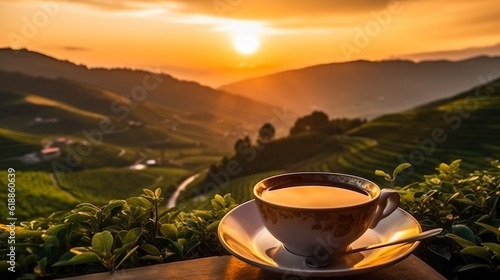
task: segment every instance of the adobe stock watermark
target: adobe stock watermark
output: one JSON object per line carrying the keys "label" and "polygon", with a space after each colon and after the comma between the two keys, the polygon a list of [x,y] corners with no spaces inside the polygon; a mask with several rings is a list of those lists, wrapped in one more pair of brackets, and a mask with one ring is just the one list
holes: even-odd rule
{"label": "adobe stock watermark", "polygon": [[477,78],[481,85],[477,87],[472,94],[468,96],[461,102],[455,105],[454,109],[445,112],[442,117],[446,127],[435,127],[430,133],[429,137],[422,140],[418,139],[415,140],[416,148],[411,151],[406,158],[402,155],[397,156],[400,163],[409,162],[412,166],[402,171],[398,177],[398,181],[403,181],[413,173],[416,167],[421,166],[425,161],[429,157],[434,153],[438,145],[444,143],[448,138],[448,136],[445,129],[457,130],[462,126],[464,119],[470,118],[473,112],[479,108],[480,102],[488,99],[492,93],[500,89],[500,81],[492,82],[494,79],[492,74],[490,74],[487,79],[481,75],[477,77]]}
{"label": "adobe stock watermark", "polygon": [[283,272],[281,279],[284,280],[305,280],[311,278],[311,271],[317,270],[321,266],[317,264],[327,261],[332,255],[335,249],[339,249],[339,244],[333,241],[336,238],[332,238],[332,234],[330,234],[324,239],[321,237],[317,237],[316,240],[318,244],[314,250],[313,254],[308,259],[311,263],[309,267],[305,261],[290,266],[290,270]]}
{"label": "adobe stock watermark", "polygon": [[[248,164],[257,158],[258,153],[264,150],[267,144],[268,143],[263,143],[252,146],[247,146],[243,144],[236,146],[236,151],[239,160],[235,159],[229,160],[224,166],[223,170],[217,170],[217,173],[210,170],[207,175],[212,181],[205,183],[202,190],[198,189],[194,190],[194,199],[201,197],[205,197],[215,192],[219,192],[227,186],[231,179],[239,175],[244,170],[239,161],[245,160]],[[297,117],[297,116],[289,112],[284,108],[280,110],[277,108],[273,108],[272,112],[274,116],[269,123],[273,124],[276,130],[284,129],[289,127],[293,124]],[[275,132],[267,131],[263,131],[264,134],[270,134]]]}
{"label": "adobe stock watermark", "polygon": [[32,39],[39,34],[40,30],[48,25],[51,19],[55,17],[59,13],[60,7],[59,3],[55,0],[45,1],[47,0],[42,0],[37,2],[38,9],[32,13],[30,17],[21,17],[21,24],[19,30],[8,32],[7,37],[11,45],[15,50],[25,45]]}
{"label": "adobe stock watermark", "polygon": [[381,34],[384,28],[387,28],[393,20],[393,16],[399,14],[403,11],[403,6],[400,1],[390,1],[385,9],[378,11],[371,11],[372,19],[366,23],[363,27],[355,27],[353,36],[351,42],[341,42],[339,46],[345,59],[348,60],[352,60],[352,56],[356,54],[360,54],[362,50],[369,46],[373,39],[374,38]]}
{"label": "adobe stock watermark", "polygon": [[[68,154],[67,152],[64,163],[57,161],[52,162],[52,168],[56,176],[60,172],[68,172],[73,171],[82,163],[84,158],[92,153],[94,146],[101,145],[106,134],[120,133],[109,116],[100,120],[98,127],[89,130],[85,129],[81,131],[83,138],[87,140],[86,143],[80,141],[75,145],[75,149],[67,145]],[[146,99],[149,93],[154,90],[163,82],[163,78],[155,72],[151,71],[143,76],[141,83],[133,87],[128,94],[122,94],[119,99],[114,100],[110,105],[110,109],[113,114],[114,119],[118,121],[124,121],[130,114],[131,109],[135,109],[138,105]],[[160,69],[157,66],[156,70]]]}
{"label": "adobe stock watermark", "polygon": [[8,216],[6,219],[9,223],[7,225],[8,229],[8,238],[6,238],[6,243],[10,246],[6,246],[6,250],[8,253],[6,254],[8,267],[7,270],[11,272],[15,272],[16,266],[16,228],[17,224],[16,209],[16,170],[13,168],[8,168],[7,171],[7,202]]}
{"label": "adobe stock watermark", "polygon": [[245,0],[213,0],[212,4],[216,13],[219,18],[223,18],[226,13],[229,12],[233,11],[236,7],[240,6]]}

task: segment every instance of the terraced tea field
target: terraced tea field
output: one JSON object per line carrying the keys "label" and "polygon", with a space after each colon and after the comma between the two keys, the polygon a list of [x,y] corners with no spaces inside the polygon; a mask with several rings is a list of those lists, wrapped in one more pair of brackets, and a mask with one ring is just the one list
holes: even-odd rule
{"label": "terraced tea field", "polygon": [[[399,184],[408,184],[426,174],[435,173],[434,168],[442,162],[450,162],[456,159],[462,159],[462,166],[469,170],[489,168],[491,160],[500,159],[500,142],[497,137],[500,133],[500,81],[496,81],[488,86],[468,91],[451,98],[434,102],[430,104],[400,113],[382,116],[350,131],[345,136],[336,136],[311,133],[279,139],[270,143],[251,161],[247,163],[239,157],[229,158],[240,162],[243,171],[222,187],[220,191],[233,193],[239,202],[251,198],[251,189],[254,183],[272,170],[293,171],[319,171],[342,172],[365,177],[386,186],[388,185],[383,179],[374,175],[375,170],[380,169],[390,172],[400,163],[407,162],[412,163],[412,168],[401,174]],[[200,188],[204,184],[200,178],[190,188]],[[185,199],[191,198],[186,194]]]}
{"label": "terraced tea field", "polygon": [[112,168],[101,168],[101,169],[62,173],[56,173],[57,182],[61,188],[70,193],[80,201],[87,201],[98,204],[103,204],[108,202],[113,199],[122,199],[139,195],[144,187],[152,189],[161,188],[174,184],[177,184],[179,180],[187,174],[187,171],[182,169],[158,168],[142,170],[132,170]]}
{"label": "terraced tea field", "polygon": [[[81,201],[76,198],[70,193],[59,188],[51,176],[51,175],[45,172],[25,172],[20,170],[16,170],[15,175],[15,181],[16,207],[15,212],[18,220],[22,220],[36,217],[58,211],[70,209]],[[3,190],[7,190],[7,172],[3,170],[0,173],[0,186]],[[0,217],[7,217],[7,208],[5,204],[5,207],[0,207]],[[3,201],[7,201],[7,191],[1,191],[0,198]]]}

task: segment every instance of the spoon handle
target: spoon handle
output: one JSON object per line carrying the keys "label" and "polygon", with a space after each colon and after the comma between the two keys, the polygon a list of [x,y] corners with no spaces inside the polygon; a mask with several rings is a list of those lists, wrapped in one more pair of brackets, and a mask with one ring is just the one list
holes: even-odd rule
{"label": "spoon handle", "polygon": [[436,229],[428,230],[420,233],[416,235],[413,235],[407,238],[400,239],[389,242],[380,243],[352,249],[345,252],[340,255],[339,256],[353,253],[362,251],[375,249],[379,248],[393,245],[400,244],[408,243],[420,240],[437,235],[438,234],[442,231],[442,228],[438,228]]}

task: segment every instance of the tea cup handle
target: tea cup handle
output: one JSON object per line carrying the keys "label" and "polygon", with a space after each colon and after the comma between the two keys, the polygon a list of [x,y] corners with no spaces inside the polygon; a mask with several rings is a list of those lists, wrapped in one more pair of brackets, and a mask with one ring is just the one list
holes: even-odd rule
{"label": "tea cup handle", "polygon": [[374,215],[371,223],[369,228],[374,229],[381,220],[389,215],[397,209],[399,205],[400,201],[400,197],[398,192],[391,189],[382,189],[380,195],[377,206],[376,211]]}

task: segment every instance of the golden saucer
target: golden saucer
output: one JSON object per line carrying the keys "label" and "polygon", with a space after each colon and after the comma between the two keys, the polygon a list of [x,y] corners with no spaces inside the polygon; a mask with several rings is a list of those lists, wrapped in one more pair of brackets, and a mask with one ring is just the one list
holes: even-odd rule
{"label": "golden saucer", "polygon": [[[291,277],[295,275],[299,276],[318,277],[350,275],[363,273],[385,267],[400,261],[411,253],[419,245],[418,241],[402,245],[398,245],[347,255],[338,259],[330,265],[326,267],[315,269],[307,267],[304,262],[304,257],[293,254],[284,249],[280,242],[267,231],[260,219],[255,201],[251,200],[237,207],[231,211],[221,220],[218,230],[219,239],[225,248],[236,257],[248,263],[268,270],[286,274]],[[412,216],[402,209],[398,209],[381,221],[374,229],[370,229],[351,245],[352,248],[404,238],[422,232],[419,224]]]}

